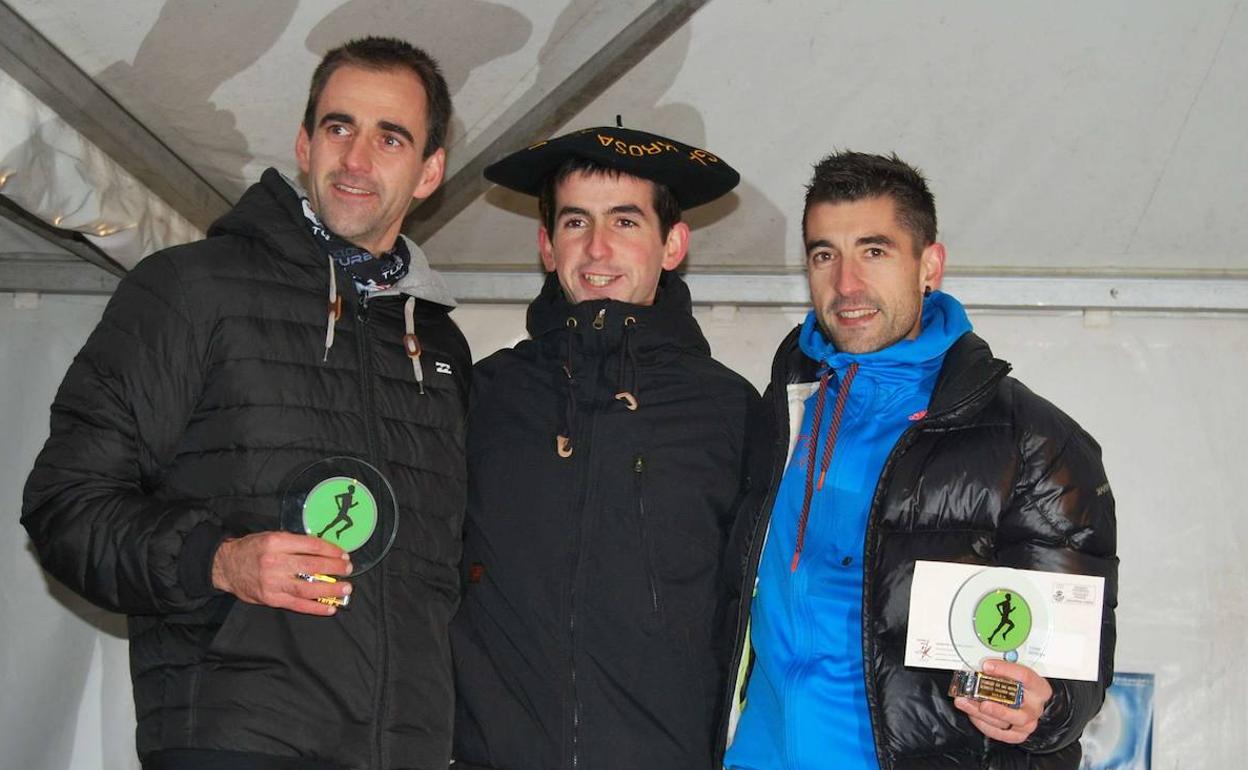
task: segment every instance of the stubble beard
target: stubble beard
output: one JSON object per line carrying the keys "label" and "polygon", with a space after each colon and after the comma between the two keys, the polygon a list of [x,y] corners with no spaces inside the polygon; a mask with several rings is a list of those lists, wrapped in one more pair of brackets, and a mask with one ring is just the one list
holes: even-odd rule
{"label": "stubble beard", "polygon": [[912,313],[906,313],[904,318],[899,316],[900,309],[891,309],[873,300],[869,304],[878,309],[876,320],[883,325],[868,335],[859,334],[849,330],[841,330],[829,321],[836,318],[837,308],[864,304],[860,298],[839,298],[828,303],[816,316],[821,331],[826,339],[830,340],[838,352],[852,354],[868,354],[883,350],[908,337],[911,330],[916,327],[921,311],[921,304],[916,306]]}
{"label": "stubble beard", "polygon": [[[378,221],[379,215],[376,211],[354,210],[347,204],[337,205],[332,202],[332,188],[335,180],[326,180],[325,185],[325,195],[318,195],[318,204],[313,207],[315,212],[325,226],[337,236],[361,248],[365,248],[364,243],[381,236],[381,229]],[[376,203],[380,205],[381,193],[375,193]]]}

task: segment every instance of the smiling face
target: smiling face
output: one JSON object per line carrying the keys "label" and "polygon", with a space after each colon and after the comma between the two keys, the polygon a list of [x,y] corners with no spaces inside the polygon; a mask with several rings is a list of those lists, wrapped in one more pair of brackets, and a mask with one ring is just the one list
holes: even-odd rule
{"label": "smiling face", "polygon": [[423,152],[426,135],[426,94],[418,76],[404,68],[376,70],[346,64],[332,73],[320,96],[311,135],[301,126],[295,148],[300,169],[307,175],[309,202],[316,213],[332,232],[376,255],[392,248],[411,202],[428,197],[442,181],[445,153],[441,148],[425,158]]}
{"label": "smiling face", "polygon": [[554,229],[549,233],[544,225],[539,232],[539,246],[545,270],[556,272],[566,297],[572,304],[595,299],[612,299],[639,305],[653,304],[661,271],[675,269],[687,252],[688,226],[681,221],[673,225],[665,238],[661,238],[661,226],[653,205],[654,183],[624,174],[577,172],[570,175],[556,186],[554,198]]}
{"label": "smiling face", "polygon": [[812,301],[821,328],[839,352],[866,353],[881,350],[900,340],[917,338],[920,328],[924,287],[939,288],[945,257],[944,246],[936,242],[920,250],[909,230],[898,224],[893,199],[885,196],[835,203],[816,203],[807,211],[805,225],[806,261]]}

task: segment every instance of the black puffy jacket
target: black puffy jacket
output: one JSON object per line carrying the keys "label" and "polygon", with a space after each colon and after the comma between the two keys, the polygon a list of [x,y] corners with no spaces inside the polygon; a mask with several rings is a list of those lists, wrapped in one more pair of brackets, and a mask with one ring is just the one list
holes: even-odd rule
{"label": "black puffy jacket", "polygon": [[[457,604],[460,543],[466,479],[463,442],[470,358],[466,342],[448,315],[448,300],[417,250],[404,287],[420,296],[414,307],[416,331],[423,346],[424,394],[402,345],[404,297],[376,295],[362,306],[348,277],[337,276],[345,304],[331,350],[325,350],[329,266],[308,232],[296,194],[270,169],[211,230],[206,240],[148,256],[123,280],[65,378],[52,407],[51,434],[26,484],[23,520],[47,571],[99,606],[128,614],[139,754],[149,768],[196,760],[200,766],[403,768],[445,768],[449,757],[453,691],[447,626]],[[243,603],[210,587],[211,557],[224,535],[278,528],[278,501],[287,475],[332,454],[367,459],[388,475],[401,514],[394,548],[379,566],[354,578],[351,608],[326,619]],[[273,757],[300,757],[308,764],[290,765]]]}
{"label": "black puffy jacket", "polygon": [[[993,770],[1076,770],[1080,763],[1079,735],[1100,707],[1113,672],[1117,568],[1114,502],[1095,441],[1065,414],[1009,376],[1009,364],[993,357],[987,343],[968,332],[948,350],[926,415],[903,434],[886,461],[875,491],[865,537],[862,621],[866,692],[877,757],[882,770],[988,769]],[[1050,679],[1054,691],[1038,727],[1027,742],[1017,747],[986,739],[946,695],[949,672],[903,667],[913,564],[918,559],[972,563],[1106,577],[1099,683]],[[774,475],[772,488],[755,519],[740,519],[732,548],[741,596],[750,597],[775,497],[787,458],[790,437],[784,427],[767,436]],[[775,425],[789,426],[786,386],[816,380],[815,364],[797,346],[798,328],[781,344],[773,363],[771,384],[765,397]],[[748,665],[728,693],[721,736],[728,735],[729,714],[744,694]],[[745,647],[749,602],[741,604],[736,622],[735,672]]]}
{"label": "black puffy jacket", "polygon": [[[470,486],[465,542],[463,603],[452,627],[458,695],[454,752],[461,765],[517,770],[591,769],[704,770],[711,767],[719,694],[725,686],[720,562],[740,498],[749,484],[745,438],[746,421],[761,414],[757,392],[749,383],[714,360],[692,314],[688,290],[678,275],[664,274],[656,303],[648,308],[605,300],[568,305],[553,274],[528,311],[529,340],[480,362],[475,369],[468,438]],[[556,435],[567,430],[573,454],[563,458],[556,452]],[[615,396],[624,390],[636,396],[636,411]]]}

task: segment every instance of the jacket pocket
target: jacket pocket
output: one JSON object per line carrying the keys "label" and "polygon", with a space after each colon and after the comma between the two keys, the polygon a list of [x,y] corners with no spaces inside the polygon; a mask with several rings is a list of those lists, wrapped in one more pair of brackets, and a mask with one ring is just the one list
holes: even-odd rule
{"label": "jacket pocket", "polygon": [[209,658],[220,659],[223,653],[227,654],[234,646],[234,642],[246,624],[244,617],[247,613],[248,607],[247,603],[231,597],[221,623],[215,631],[206,641],[204,651]]}
{"label": "jacket pocket", "polygon": [[643,454],[638,454],[633,457],[632,469],[633,473],[634,501],[637,517],[641,552],[643,556],[643,564],[648,586],[650,611],[648,617],[651,623],[657,624],[662,614],[662,606],[657,575],[654,566],[645,497],[645,460]]}

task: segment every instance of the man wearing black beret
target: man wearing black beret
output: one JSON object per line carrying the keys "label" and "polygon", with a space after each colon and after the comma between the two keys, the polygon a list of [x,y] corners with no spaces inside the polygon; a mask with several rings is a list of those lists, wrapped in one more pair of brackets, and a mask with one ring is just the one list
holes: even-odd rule
{"label": "man wearing black beret", "polygon": [[457,684],[455,767],[520,770],[713,767],[718,694],[726,680],[720,580],[725,541],[752,483],[744,438],[747,424],[762,414],[752,385],[714,360],[692,314],[689,290],[675,270],[687,254],[689,230],[680,213],[731,191],[740,176],[717,156],[666,138],[624,128],[593,128],[558,137],[513,154],[485,169],[488,180],[539,198],[539,250],[548,276],[526,319],[531,339],[482,360],[475,369],[468,428],[470,491],[465,534],[463,603],[452,628]]}

